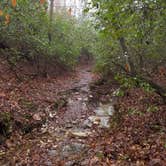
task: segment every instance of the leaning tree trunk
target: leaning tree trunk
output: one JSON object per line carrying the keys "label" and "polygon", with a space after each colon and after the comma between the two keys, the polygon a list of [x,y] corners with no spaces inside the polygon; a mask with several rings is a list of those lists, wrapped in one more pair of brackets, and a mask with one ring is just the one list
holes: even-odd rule
{"label": "leaning tree trunk", "polygon": [[141,76],[138,77],[145,82],[147,82],[154,90],[155,88],[155,92],[159,95],[160,95],[163,100],[164,103],[166,103],[166,89],[155,83],[155,82],[148,78]]}
{"label": "leaning tree trunk", "polygon": [[166,88],[161,86],[153,81],[153,80],[145,76],[140,75],[135,73],[136,74],[130,74],[129,76],[133,77],[137,77],[144,82],[148,83],[155,91],[163,100],[164,103],[166,103]]}
{"label": "leaning tree trunk", "polygon": [[162,98],[164,103],[166,103],[166,87],[163,87],[153,81],[153,80],[146,76],[141,75],[141,74],[136,72],[134,73],[130,73],[126,72],[125,67],[122,65],[114,61],[112,61],[112,65],[113,64],[125,72],[127,76],[132,77],[136,77],[143,81],[144,82],[148,83],[155,91],[160,97],[161,95],[161,99]]}

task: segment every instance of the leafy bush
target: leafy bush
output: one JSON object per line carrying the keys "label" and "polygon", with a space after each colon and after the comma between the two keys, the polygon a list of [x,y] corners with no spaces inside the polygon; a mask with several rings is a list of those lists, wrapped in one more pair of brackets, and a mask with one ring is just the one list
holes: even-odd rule
{"label": "leafy bush", "polygon": [[[122,89],[126,89],[134,87],[140,87],[144,89],[144,91],[149,92],[153,92],[154,90],[149,84],[143,81],[136,77],[132,78],[134,77],[126,77],[125,75],[121,75],[117,74],[115,77],[115,80],[117,80],[121,86]],[[119,91],[121,92],[120,94],[123,92]]]}
{"label": "leafy bush", "polygon": [[[47,10],[47,3],[43,4],[40,4],[39,1],[18,0],[16,7],[12,7],[11,3],[5,1],[1,2],[3,9],[0,10],[3,11],[3,15],[0,16],[0,46],[1,44],[5,45],[5,53],[8,59],[12,64],[16,64],[21,60],[27,60],[32,62],[36,64],[36,65],[44,61],[45,66],[49,67],[48,66],[49,63],[61,64],[67,66],[72,66],[77,62],[77,58],[80,54],[82,47],[88,48],[88,44],[91,41],[86,38],[90,39],[90,31],[88,25],[84,21],[80,23],[73,17],[66,14],[68,13],[54,13],[53,18],[51,23]],[[8,23],[5,22],[6,16],[7,15],[9,16]]]}
{"label": "leafy bush", "polygon": [[95,19],[94,23],[99,32],[99,38],[98,42],[94,46],[96,55],[97,65],[97,69],[101,72],[111,70],[117,71],[117,67],[120,71],[124,70],[126,64],[129,64],[132,72],[141,72],[152,67],[165,62],[166,58],[165,54],[166,48],[163,44],[166,42],[165,40],[166,28],[165,30],[166,18],[166,4],[164,0],[154,1],[135,1],[123,0],[125,1],[117,0],[106,1],[98,0],[92,0],[91,4],[89,8],[93,8],[92,12]]}

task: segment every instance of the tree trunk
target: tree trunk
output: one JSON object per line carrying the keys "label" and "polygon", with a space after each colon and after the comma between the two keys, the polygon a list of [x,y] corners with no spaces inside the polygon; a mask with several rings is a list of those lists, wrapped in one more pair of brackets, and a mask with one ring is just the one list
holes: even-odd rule
{"label": "tree trunk", "polygon": [[166,103],[166,89],[163,87],[159,85],[149,78],[146,77],[141,75],[133,74],[128,75],[132,77],[137,77],[141,80],[149,84],[155,91],[158,95],[160,95],[163,100],[164,103]]}
{"label": "tree trunk", "polygon": [[163,100],[164,103],[166,103],[166,88],[161,86],[157,84],[151,79],[148,77],[140,75],[137,73],[127,73],[123,65],[120,64],[116,62],[112,61],[113,64],[117,66],[122,70],[125,72],[126,72],[126,75],[130,77],[136,77],[143,81],[144,82],[148,83],[155,91],[158,95],[160,95]]}
{"label": "tree trunk", "polygon": [[51,38],[52,28],[53,14],[54,4],[54,0],[50,0],[50,26],[48,34],[48,38],[50,43],[51,43],[52,37]]}
{"label": "tree trunk", "polygon": [[122,38],[119,38],[120,45],[123,51],[123,54],[127,56],[126,58],[126,62],[128,66],[129,64],[130,71],[131,73],[135,73],[134,65],[131,59],[131,55],[130,55],[127,47],[126,44],[124,37],[120,37]]}

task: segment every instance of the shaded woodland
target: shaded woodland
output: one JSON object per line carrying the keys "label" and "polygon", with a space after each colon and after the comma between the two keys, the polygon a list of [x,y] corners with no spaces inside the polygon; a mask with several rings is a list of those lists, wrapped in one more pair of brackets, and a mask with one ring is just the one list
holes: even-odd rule
{"label": "shaded woodland", "polygon": [[[64,6],[56,6],[58,2],[54,0],[1,0],[0,5],[0,165],[5,166],[11,165],[58,166],[91,166],[95,165],[104,166],[164,166],[166,162],[166,4],[165,0],[101,0],[81,1],[77,7],[77,1],[64,1]],[[80,9],[79,14],[76,12]]]}

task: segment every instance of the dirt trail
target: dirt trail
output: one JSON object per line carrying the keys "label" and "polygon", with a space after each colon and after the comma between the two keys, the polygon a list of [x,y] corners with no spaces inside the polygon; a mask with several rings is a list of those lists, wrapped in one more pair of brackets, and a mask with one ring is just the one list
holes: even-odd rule
{"label": "dirt trail", "polygon": [[77,68],[79,80],[74,83],[72,88],[59,93],[60,95],[67,103],[65,112],[59,112],[58,117],[59,115],[58,123],[61,124],[61,123],[63,124],[72,123],[72,122],[76,123],[76,121],[80,121],[80,119],[84,117],[84,118],[88,116],[90,112],[87,102],[88,102],[90,96],[90,92],[89,85],[92,81],[93,79],[93,75],[89,66],[88,67],[86,66]]}
{"label": "dirt trail", "polygon": [[[16,133],[10,139],[6,141],[7,148],[0,153],[4,157],[0,159],[0,165],[17,165],[54,166],[61,165],[68,166],[77,165],[88,166],[90,159],[94,152],[91,143],[99,134],[100,128],[96,128],[96,125],[100,125],[100,121],[106,126],[110,117],[103,112],[105,108],[100,110],[96,108],[97,104],[89,102],[93,98],[89,87],[91,83],[95,78],[92,72],[92,66],[83,65],[78,67],[77,67],[74,75],[52,80],[48,79],[47,81],[43,80],[33,80],[26,83],[23,83],[13,90],[14,98],[19,100],[20,96],[25,96],[38,104],[38,109],[33,114],[33,120],[40,121],[44,113],[40,110],[44,110],[45,119],[46,119],[45,123],[39,128],[33,130],[28,134],[22,136]],[[96,116],[95,110],[98,112],[100,116]],[[109,105],[106,109],[112,111]]]}

